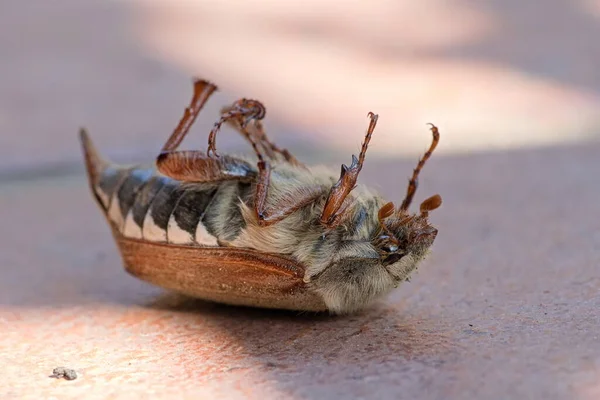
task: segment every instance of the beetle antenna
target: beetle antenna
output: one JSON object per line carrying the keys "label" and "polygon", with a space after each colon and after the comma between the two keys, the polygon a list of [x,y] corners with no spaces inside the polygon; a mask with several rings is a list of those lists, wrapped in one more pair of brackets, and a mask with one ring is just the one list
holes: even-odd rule
{"label": "beetle antenna", "polygon": [[433,138],[432,142],[429,148],[425,153],[422,158],[420,158],[418,163],[416,167],[413,172],[413,174],[409,181],[406,195],[399,209],[400,212],[408,210],[415,194],[418,186],[418,178],[419,174],[426,162],[431,156],[439,141],[439,132],[437,127],[433,124],[429,123]]}

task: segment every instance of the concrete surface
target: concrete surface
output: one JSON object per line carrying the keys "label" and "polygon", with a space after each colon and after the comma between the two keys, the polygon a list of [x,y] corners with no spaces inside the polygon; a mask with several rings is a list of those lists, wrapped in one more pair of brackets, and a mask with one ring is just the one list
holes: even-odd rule
{"label": "concrete surface", "polygon": [[[600,225],[597,216],[600,193],[596,171],[600,170],[599,145],[463,157],[439,157],[429,165],[418,198],[437,192],[444,196],[445,205],[432,216],[440,231],[433,256],[414,278],[377,307],[356,316],[335,318],[225,307],[178,298],[125,275],[110,233],[92,201],[82,176],[2,185],[3,250],[0,255],[0,363],[6,378],[0,385],[0,398],[162,398],[275,398],[319,399],[328,398],[443,399],[597,399],[600,394],[600,273]],[[409,162],[371,163],[362,178],[384,189],[391,199],[399,199],[402,191],[385,183],[400,180],[395,171],[410,171]],[[57,365],[75,369],[80,377],[73,382],[47,378]]]}
{"label": "concrete surface", "polygon": [[[556,91],[549,108],[529,101],[545,97],[531,86],[515,84],[511,97],[502,97],[502,85],[491,84],[465,95],[464,102],[472,105],[484,98],[503,106],[519,96],[544,124],[531,125],[530,148],[490,152],[494,140],[472,152],[457,152],[482,132],[460,135],[453,124],[440,123],[443,144],[424,171],[416,201],[438,192],[445,204],[431,216],[440,229],[433,255],[412,281],[372,309],[357,316],[336,318],[226,307],[175,296],[130,277],[123,270],[109,231],[87,191],[76,134],[78,126],[86,124],[102,152],[120,160],[151,159],[176,122],[189,95],[190,66],[181,60],[167,61],[146,49],[130,35],[122,3],[66,0],[53,2],[5,1],[0,7],[0,215],[0,359],[4,379],[0,383],[0,399],[128,399],[135,398],[314,399],[369,398],[398,399],[600,399],[600,223],[598,217],[600,198],[600,143],[572,134],[581,142],[567,145],[568,133],[550,147],[542,147],[543,127],[558,118],[577,130],[594,118],[595,101],[599,89],[596,70],[598,53],[587,51],[596,2],[590,1],[583,21],[568,17],[569,35],[555,36],[547,44],[547,60],[557,62],[550,75],[570,92]],[[310,158],[335,164],[350,161],[344,146],[358,145],[365,127],[354,128],[359,138],[335,137],[338,128],[306,131],[314,123],[281,110],[270,113],[269,128],[276,140]],[[418,137],[409,156],[390,161],[376,156],[387,142],[377,142],[360,177],[394,200],[400,199],[417,155],[427,141]],[[205,66],[219,73],[227,90],[214,100],[187,145],[199,147],[222,102],[252,91],[238,79],[227,58],[219,71],[216,58]],[[271,97],[276,109],[295,91],[276,79],[262,93]],[[74,368],[79,376],[74,382],[49,378],[55,367]],[[565,2],[553,1],[545,8],[548,21],[559,21],[558,10],[567,16]],[[409,113],[424,108],[433,97],[417,90]],[[507,125],[519,123],[508,107],[497,112]],[[218,145],[243,148],[236,137],[223,135]],[[450,10],[432,7],[426,12],[439,19]],[[544,76],[533,61],[526,70],[528,76]],[[452,78],[443,59],[438,58],[436,70]],[[509,142],[529,133],[503,131]],[[460,113],[462,122],[481,126],[481,121]],[[499,14],[515,16],[520,9],[515,4]],[[494,77],[482,69],[481,81],[495,82]],[[581,105],[591,113],[571,114]],[[328,93],[343,98],[333,85]],[[390,120],[401,118],[378,110]],[[453,96],[438,105],[454,104]],[[569,63],[557,63],[567,53]],[[492,6],[490,17],[500,12]]]}

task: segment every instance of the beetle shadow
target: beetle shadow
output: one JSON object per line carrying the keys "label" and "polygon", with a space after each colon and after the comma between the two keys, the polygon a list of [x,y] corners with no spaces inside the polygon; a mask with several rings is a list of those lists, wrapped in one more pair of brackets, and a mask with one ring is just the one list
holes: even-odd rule
{"label": "beetle shadow", "polygon": [[[202,339],[189,341],[189,351],[203,357],[214,358],[214,362],[220,365],[219,373],[225,374],[242,369],[258,375],[261,382],[267,381],[276,383],[274,389],[294,398],[322,398],[321,388],[315,386],[315,378],[325,376],[334,383],[351,380],[353,384],[353,393],[364,390],[365,395],[372,391],[371,382],[373,378],[400,368],[406,368],[407,360],[436,366],[440,361],[440,355],[448,353],[456,344],[452,334],[441,323],[402,309],[402,306],[377,304],[362,312],[348,316],[335,316],[324,313],[314,313],[271,310],[221,305],[173,293],[164,293],[145,306],[158,311],[166,311],[171,315],[176,314],[170,321],[177,324],[176,331],[192,330]],[[207,342],[211,343],[208,347],[214,348],[215,344],[221,350],[216,354],[207,351]]]}

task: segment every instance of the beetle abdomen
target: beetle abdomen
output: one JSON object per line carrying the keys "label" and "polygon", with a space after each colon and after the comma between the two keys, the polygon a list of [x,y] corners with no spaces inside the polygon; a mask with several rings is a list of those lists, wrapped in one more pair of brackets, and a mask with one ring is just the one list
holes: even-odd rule
{"label": "beetle abdomen", "polygon": [[108,167],[98,175],[98,182],[94,187],[98,197],[102,200],[107,217],[123,236],[157,242],[206,246],[219,246],[219,240],[233,240],[245,225],[239,209],[239,199],[249,199],[249,184],[240,182],[225,182],[220,184],[198,183],[183,183],[161,175],[153,169],[136,168],[116,170],[112,167]]}
{"label": "beetle abdomen", "polygon": [[86,162],[86,167],[90,185],[99,205],[114,228],[125,237],[165,243],[205,246],[219,246],[221,241],[230,241],[236,238],[245,226],[239,205],[240,201],[251,201],[251,183],[236,181],[229,181],[217,183],[183,183],[158,173],[154,167],[119,167],[104,160],[97,152],[86,132],[82,130],[80,134]]}

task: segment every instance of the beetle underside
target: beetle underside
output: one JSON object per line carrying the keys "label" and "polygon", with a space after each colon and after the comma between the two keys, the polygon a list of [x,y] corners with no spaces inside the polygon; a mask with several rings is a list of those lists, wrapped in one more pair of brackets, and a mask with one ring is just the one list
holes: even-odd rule
{"label": "beetle underside", "polygon": [[[308,311],[351,312],[363,308],[408,278],[425,256],[438,231],[428,223],[429,212],[442,204],[438,194],[422,202],[419,215],[408,215],[408,209],[416,192],[419,172],[437,145],[439,134],[436,127],[432,125],[433,143],[420,161],[410,180],[406,196],[399,209],[356,184],[378,116],[369,112],[370,123],[359,156],[352,156],[351,166],[343,165],[338,179],[334,174],[305,166],[288,151],[280,148],[268,139],[260,122],[265,115],[265,107],[256,100],[241,99],[225,109],[210,133],[207,152],[177,150],[203,106],[217,86],[199,79],[195,84],[194,96],[181,121],[165,144],[152,168],[116,166],[102,159],[83,129],[81,136],[90,187],[111,228],[127,271],[134,276],[158,286],[196,297],[225,304]],[[251,144],[257,159],[256,165],[244,158],[217,154],[216,136],[223,123],[228,123]]]}

